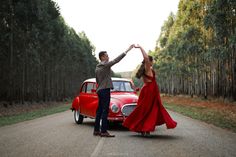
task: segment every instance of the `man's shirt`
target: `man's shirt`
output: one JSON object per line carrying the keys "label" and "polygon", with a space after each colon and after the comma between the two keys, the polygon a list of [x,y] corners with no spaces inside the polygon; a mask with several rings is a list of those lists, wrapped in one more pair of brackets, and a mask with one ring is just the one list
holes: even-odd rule
{"label": "man's shirt", "polygon": [[122,53],[122,54],[118,56],[118,57],[111,61],[105,61],[101,62],[96,66],[95,73],[96,81],[98,85],[97,92],[102,89],[104,89],[108,88],[113,89],[113,86],[111,78],[112,70],[111,72],[111,67],[115,64],[119,62],[126,54],[127,53]]}

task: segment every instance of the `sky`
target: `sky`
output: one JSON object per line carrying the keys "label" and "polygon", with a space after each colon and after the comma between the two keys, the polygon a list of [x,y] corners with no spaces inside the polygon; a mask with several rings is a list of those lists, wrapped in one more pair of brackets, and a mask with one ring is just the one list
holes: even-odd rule
{"label": "sky", "polygon": [[[95,54],[97,59],[99,51],[107,51],[107,52],[111,61],[113,59],[123,52],[132,44],[140,44],[147,52],[154,49],[162,27],[164,23],[172,11],[175,15],[176,14],[178,7],[179,0],[54,0],[59,6],[61,14],[68,26],[72,27],[77,33],[84,31],[89,40],[95,47]],[[121,61],[112,67],[113,72],[119,72],[132,71],[142,62],[143,58],[139,49],[132,49]]]}

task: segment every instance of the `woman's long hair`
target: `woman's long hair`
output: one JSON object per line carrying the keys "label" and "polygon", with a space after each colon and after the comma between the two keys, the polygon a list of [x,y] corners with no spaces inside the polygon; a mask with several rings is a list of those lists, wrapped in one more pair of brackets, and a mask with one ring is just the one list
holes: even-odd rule
{"label": "woman's long hair", "polygon": [[[145,63],[144,65],[145,61],[143,60],[136,74],[136,78],[140,79],[145,73]],[[148,56],[150,62],[152,62],[153,61],[153,57],[152,56]]]}

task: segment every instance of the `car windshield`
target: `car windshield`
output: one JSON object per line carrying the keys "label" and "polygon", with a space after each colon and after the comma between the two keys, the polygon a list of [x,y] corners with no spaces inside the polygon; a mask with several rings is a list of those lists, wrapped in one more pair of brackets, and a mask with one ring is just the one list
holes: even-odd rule
{"label": "car windshield", "polygon": [[113,81],[113,85],[114,89],[110,90],[113,91],[128,92],[134,92],[134,88],[133,90],[132,85],[130,82],[126,81]]}

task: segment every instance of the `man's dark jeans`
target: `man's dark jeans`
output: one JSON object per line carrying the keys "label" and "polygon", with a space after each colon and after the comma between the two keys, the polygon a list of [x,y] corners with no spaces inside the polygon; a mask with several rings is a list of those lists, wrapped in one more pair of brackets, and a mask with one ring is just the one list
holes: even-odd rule
{"label": "man's dark jeans", "polygon": [[97,112],[96,110],[96,115],[94,131],[100,131],[100,121],[102,118],[101,132],[103,133],[107,132],[108,124],[108,118],[107,120],[109,110],[110,98],[110,88],[106,88],[108,89],[102,89],[97,92],[99,100],[98,105]]}

